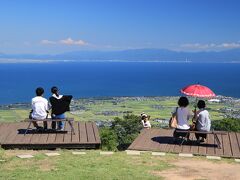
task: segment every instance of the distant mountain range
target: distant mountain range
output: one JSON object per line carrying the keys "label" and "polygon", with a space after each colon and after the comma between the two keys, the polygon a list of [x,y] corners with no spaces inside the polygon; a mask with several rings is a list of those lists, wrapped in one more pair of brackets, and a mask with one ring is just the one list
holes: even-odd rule
{"label": "distant mountain range", "polygon": [[64,60],[87,61],[158,61],[181,62],[236,62],[240,62],[240,49],[234,49],[222,51],[212,51],[204,52],[206,51],[198,52],[191,52],[175,51],[164,49],[130,49],[132,50],[110,51],[79,51],[69,52],[55,55],[51,55],[45,54],[47,55],[25,54],[8,54],[0,53],[0,58],[3,59],[17,59],[15,60],[21,59],[44,60]]}

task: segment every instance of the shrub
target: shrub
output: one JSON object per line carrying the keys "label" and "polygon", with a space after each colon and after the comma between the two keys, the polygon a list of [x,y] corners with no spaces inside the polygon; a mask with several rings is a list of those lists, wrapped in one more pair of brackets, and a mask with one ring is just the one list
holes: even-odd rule
{"label": "shrub", "polygon": [[117,140],[117,136],[115,132],[111,129],[107,127],[103,127],[105,128],[101,128],[100,131],[101,142],[102,148],[103,150],[116,151],[117,149],[118,144]]}
{"label": "shrub", "polygon": [[227,131],[240,132],[240,119],[228,118],[226,118],[222,120],[217,120],[212,122],[212,128],[215,130]]}
{"label": "shrub", "polygon": [[138,116],[131,114],[124,116],[123,119],[122,119],[118,117],[115,118],[112,125],[112,128],[115,132],[117,136],[118,144],[118,148],[119,150],[123,150],[125,149],[132,143],[139,133],[141,129],[141,125]]}
{"label": "shrub", "polygon": [[118,149],[119,150],[123,150],[125,149],[132,143],[139,133],[141,129],[141,125],[138,116],[130,114],[128,114],[122,118],[116,117],[112,123],[112,126],[109,128],[103,128],[100,130],[100,134],[102,143],[102,148],[106,150],[114,150]]}

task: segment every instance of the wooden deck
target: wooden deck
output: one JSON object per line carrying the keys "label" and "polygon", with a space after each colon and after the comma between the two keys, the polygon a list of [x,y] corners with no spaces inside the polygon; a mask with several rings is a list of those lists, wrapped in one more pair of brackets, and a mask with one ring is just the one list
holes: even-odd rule
{"label": "wooden deck", "polygon": [[[1,147],[7,149],[11,148],[28,149],[44,149],[67,148],[71,149],[74,148],[95,148],[93,149],[99,148],[101,143],[99,134],[97,126],[94,122],[74,122],[73,125],[76,134],[72,134],[69,124],[65,122],[65,128],[63,132],[50,131],[42,132],[36,132],[35,128],[30,129],[24,137],[24,133],[29,123],[23,122],[18,122],[16,123],[0,123],[0,143]],[[49,122],[48,127],[51,127]]]}
{"label": "wooden deck", "polygon": [[227,157],[240,158],[240,133],[228,132],[224,135],[217,135],[221,143],[221,149],[218,149],[215,141],[214,143],[214,138],[212,134],[208,134],[206,142],[199,145],[196,142],[195,135],[193,134],[190,135],[191,142],[185,143],[181,146],[175,143],[174,142],[172,137],[173,133],[173,130],[159,129],[152,129],[144,129],[131,145],[130,144],[129,150],[156,151],[162,152],[181,153],[190,153],[196,155],[203,155],[214,156]]}

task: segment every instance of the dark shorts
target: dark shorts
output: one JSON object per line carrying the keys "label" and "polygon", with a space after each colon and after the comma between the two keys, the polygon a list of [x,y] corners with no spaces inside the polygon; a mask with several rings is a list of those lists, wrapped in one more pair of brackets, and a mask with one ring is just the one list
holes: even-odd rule
{"label": "dark shorts", "polygon": [[[195,133],[195,136],[197,140],[201,137],[202,138],[206,139],[207,138],[207,134],[197,133]],[[200,131],[202,130],[198,130],[197,127],[197,125],[194,130],[196,131]]]}
{"label": "dark shorts", "polygon": [[185,132],[176,132],[176,130],[181,131],[186,131],[190,129],[180,129],[176,128],[174,131],[173,135],[175,138],[182,137],[186,137],[187,133]]}
{"label": "dark shorts", "polygon": [[199,139],[200,137],[206,139],[207,138],[207,134],[205,134],[195,133],[196,139]]}

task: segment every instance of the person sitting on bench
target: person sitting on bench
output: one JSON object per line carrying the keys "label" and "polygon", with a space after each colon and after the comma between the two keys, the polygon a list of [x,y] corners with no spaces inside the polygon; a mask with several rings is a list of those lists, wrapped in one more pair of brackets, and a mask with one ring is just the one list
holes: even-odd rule
{"label": "person sitting on bench", "polygon": [[[197,104],[197,107],[200,109],[196,112],[195,117],[195,121],[194,121],[196,125],[195,126],[195,130],[198,131],[210,131],[211,125],[211,121],[209,117],[209,112],[205,109],[206,105],[205,106],[205,101],[201,100],[199,100]],[[204,142],[207,136],[207,134],[205,134],[195,133],[196,138],[198,143],[203,142]],[[201,140],[200,138],[201,136]]]}
{"label": "person sitting on bench", "polygon": [[[49,108],[48,100],[47,99],[43,97],[44,91],[45,90],[41,87],[38,87],[36,90],[36,97],[32,98],[31,104],[32,108],[32,111],[30,113],[29,118],[34,120],[45,119],[47,118],[47,115]],[[38,122],[33,122],[34,127],[38,129],[43,129],[36,123]],[[47,129],[47,122],[44,122],[44,129]]]}
{"label": "person sitting on bench", "polygon": [[[175,111],[176,112],[177,122],[177,127],[174,132],[173,135],[174,138],[185,137],[186,137],[187,133],[185,132],[178,132],[180,131],[185,131],[190,129],[190,127],[188,121],[192,116],[192,114],[187,106],[189,105],[189,102],[187,98],[183,96],[179,98],[178,102],[178,106]],[[189,135],[187,137],[189,140]],[[178,131],[177,133],[176,131],[177,129]]]}
{"label": "person sitting on bench", "polygon": [[148,120],[150,120],[150,116],[146,114],[144,113],[145,112],[141,113],[141,121],[144,129],[145,128],[150,129],[151,127],[150,121]]}
{"label": "person sitting on bench", "polygon": [[[64,119],[66,118],[65,113],[66,111],[70,111],[70,107],[69,107],[72,97],[73,96],[67,96],[59,95],[59,89],[55,86],[51,88],[52,95],[49,99],[51,105],[52,111],[52,119]],[[58,122],[57,123],[58,127],[57,128],[59,130],[64,130],[64,122],[60,121]],[[52,129],[56,129],[56,122],[54,120],[52,123]]]}

